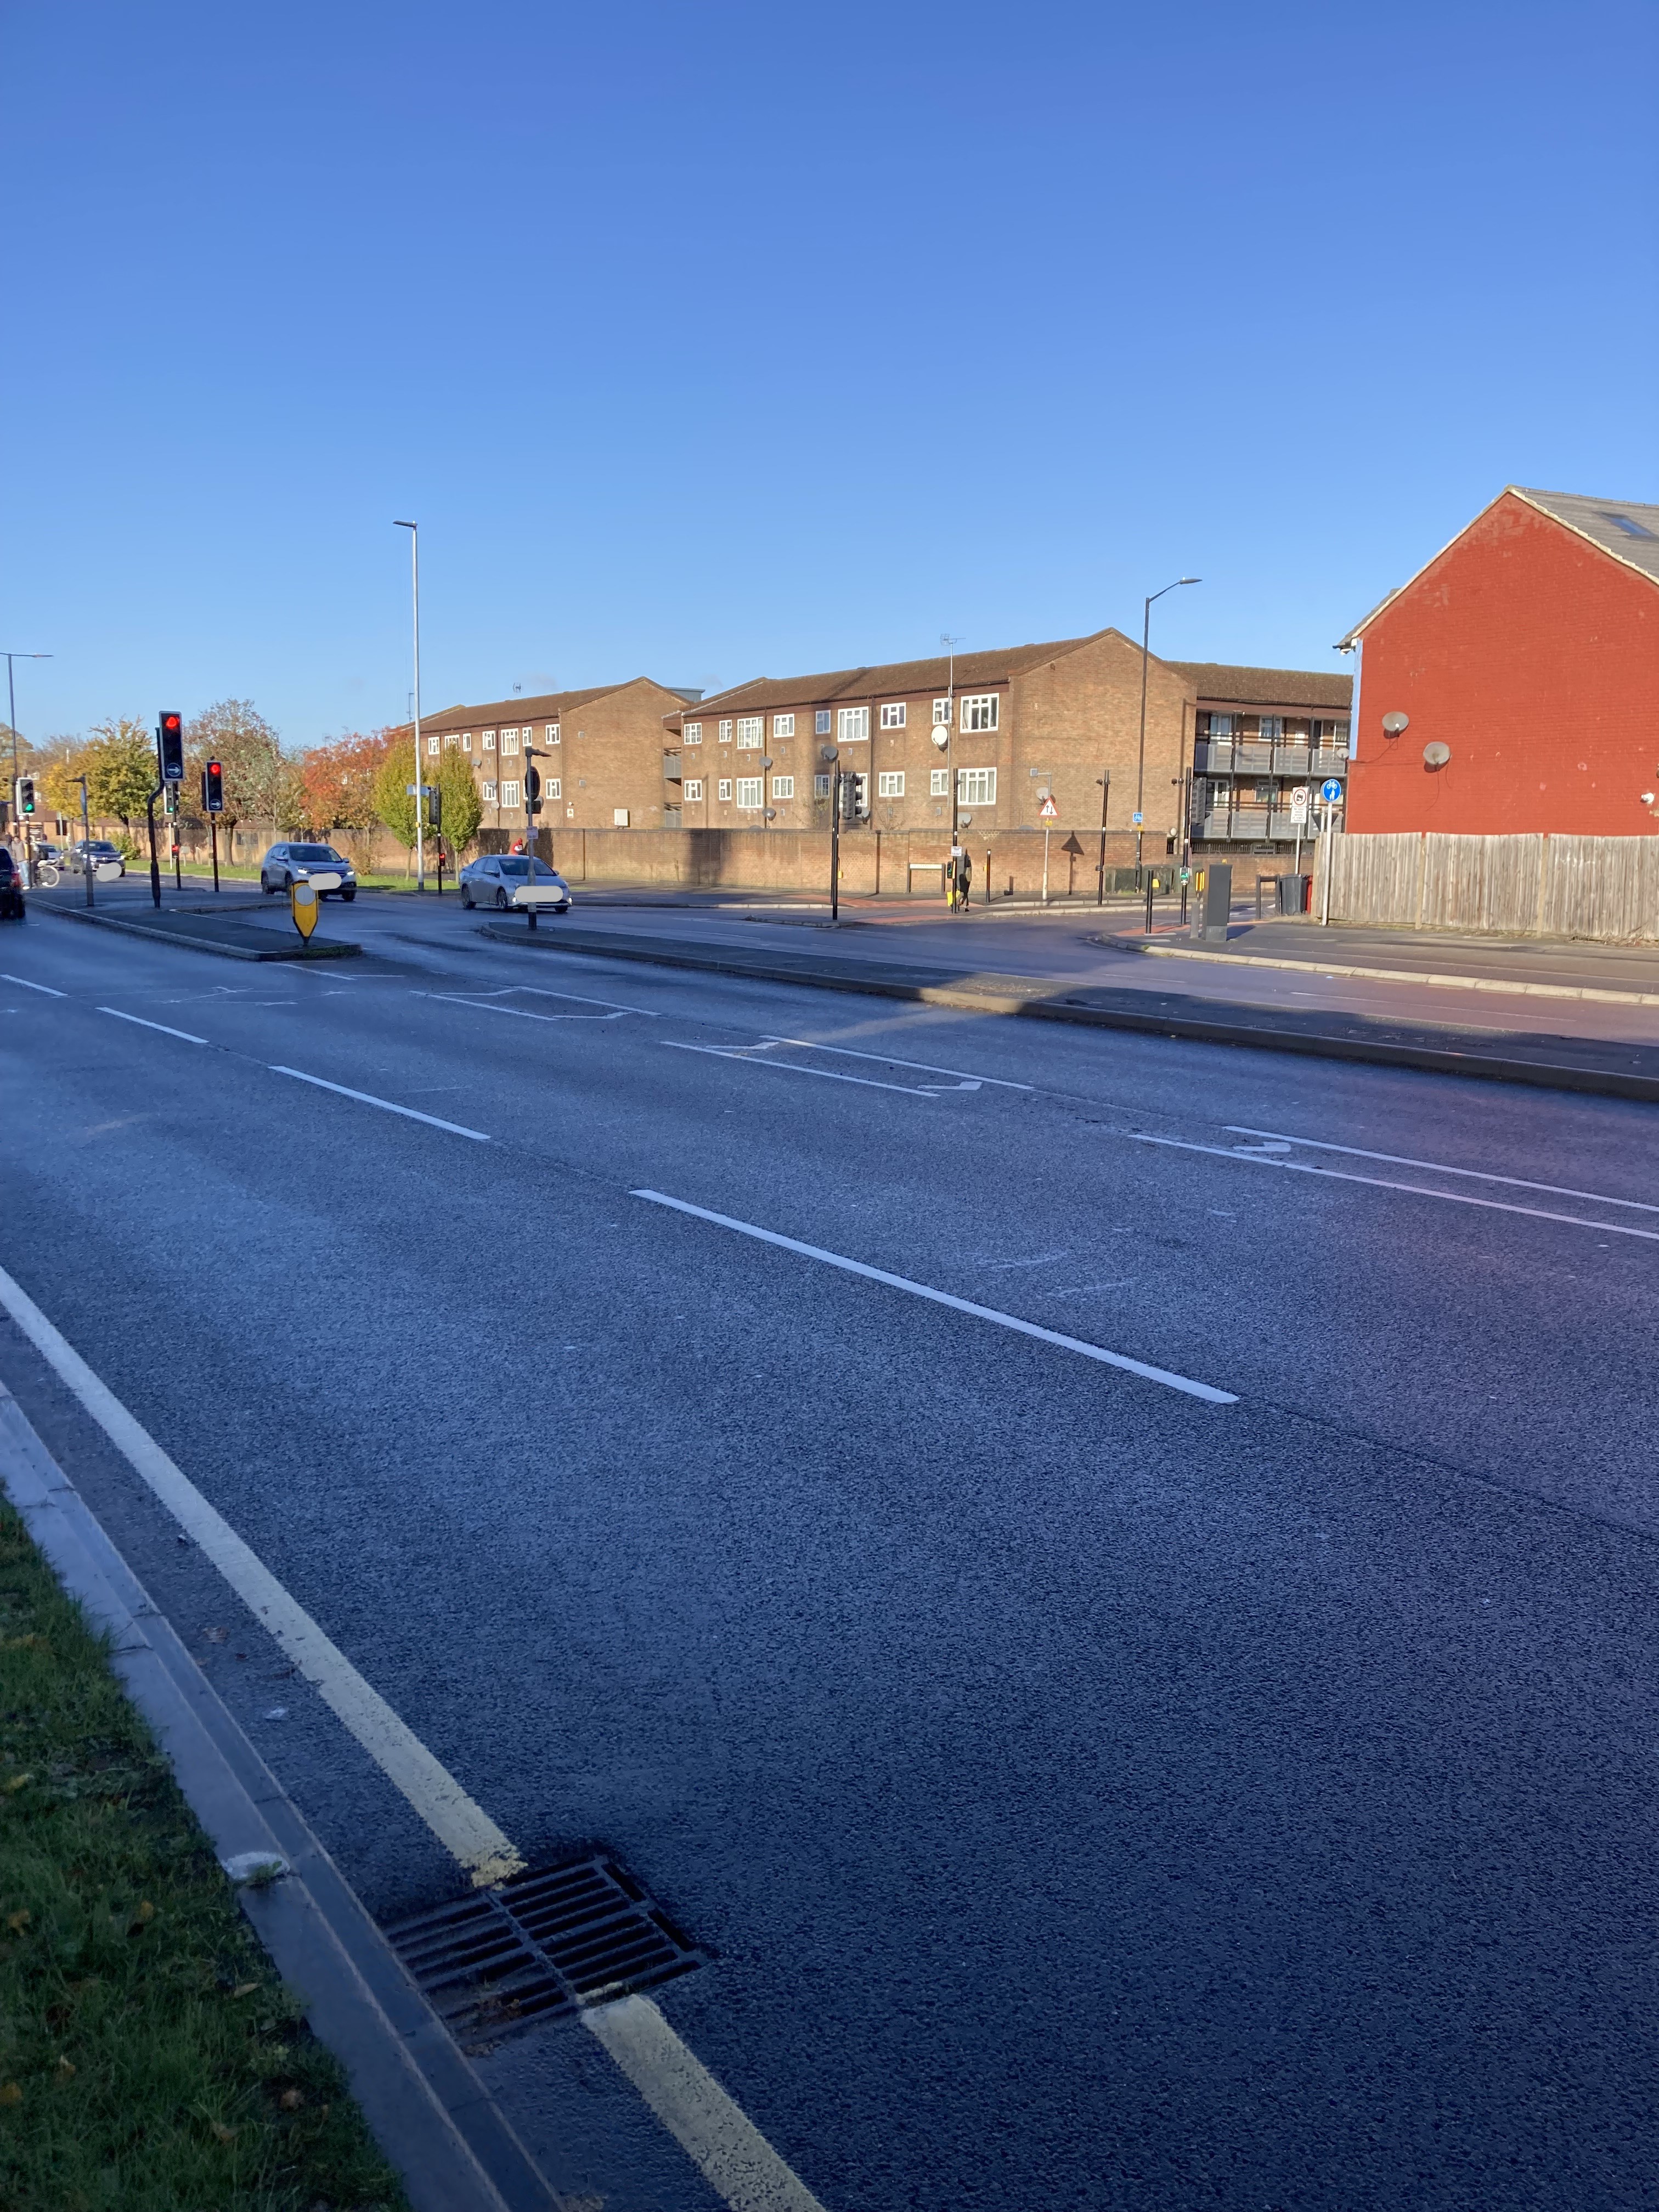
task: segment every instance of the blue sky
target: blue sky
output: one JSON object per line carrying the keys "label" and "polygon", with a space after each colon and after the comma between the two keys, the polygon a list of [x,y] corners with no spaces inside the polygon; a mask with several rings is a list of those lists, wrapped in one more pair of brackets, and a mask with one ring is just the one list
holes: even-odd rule
{"label": "blue sky", "polygon": [[1659,499],[1655,399],[1656,13],[1644,3],[1129,8],[1062,5],[508,5],[80,6],[14,0],[6,11],[0,646],[56,654],[20,667],[19,725],[37,738],[116,714],[249,696],[295,744],[403,716],[409,687],[407,542],[392,517],[422,521],[425,705],[633,677],[701,685],[928,653],[946,629],[976,647],[1139,623],[1142,595],[1187,571],[1206,580],[1157,610],[1153,644],[1174,656],[1335,667],[1332,641],[1508,482]]}

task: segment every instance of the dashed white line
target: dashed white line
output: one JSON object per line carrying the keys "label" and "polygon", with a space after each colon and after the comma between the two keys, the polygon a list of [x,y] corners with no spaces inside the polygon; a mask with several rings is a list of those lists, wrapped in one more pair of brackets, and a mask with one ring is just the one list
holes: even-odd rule
{"label": "dashed white line", "polygon": [[1214,1405],[1237,1404],[1237,1396],[1207,1384],[937,1289],[870,1265],[652,1189],[636,1188],[629,1195],[685,1214],[1054,1346]]}
{"label": "dashed white line", "polygon": [[768,1041],[789,1045],[801,1048],[836,1054],[912,1070],[951,1076],[975,1084],[1031,1093],[1036,1085],[912,1061],[890,1054],[863,1052],[836,1045],[789,1037],[778,1037]]}
{"label": "dashed white line", "polygon": [[204,1046],[210,1042],[203,1037],[168,1025],[151,1021],[108,1006],[100,1006],[96,1011],[131,1024],[195,1044]]}
{"label": "dashed white line", "polygon": [[352,1088],[284,1066],[270,1064],[270,1071],[386,1111],[479,1142],[491,1142],[488,1134]]}
{"label": "dashed white line", "polygon": [[1227,1124],[1227,1133],[1266,1139],[1272,1142],[1302,1146],[1384,1164],[1401,1165],[1555,1195],[1569,1196],[1588,1201],[1659,1213],[1659,1205],[1482,1170],[1348,1146],[1330,1142],[1261,1131]]}
{"label": "dashed white line", "polygon": [[608,1022],[621,1018],[631,1010],[623,1009],[596,1014],[546,1014],[449,994],[425,994],[428,999],[461,1005],[473,1010],[546,1024],[596,1020]]}
{"label": "dashed white line", "polygon": [[756,1054],[765,1048],[716,1048],[660,1038],[657,1042],[664,1047],[820,1079],[830,1080],[931,1099],[938,1094],[934,1091],[920,1086],[898,1085],[823,1069],[757,1058]]}
{"label": "dashed white line", "polygon": [[14,975],[0,972],[0,979],[42,994],[62,999],[68,997],[68,994]]}

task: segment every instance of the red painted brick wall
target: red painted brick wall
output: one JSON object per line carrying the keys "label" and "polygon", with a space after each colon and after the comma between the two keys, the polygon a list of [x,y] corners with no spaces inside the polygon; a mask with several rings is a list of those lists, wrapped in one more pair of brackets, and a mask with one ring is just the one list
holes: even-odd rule
{"label": "red painted brick wall", "polygon": [[[1659,811],[1641,804],[1641,793],[1659,791],[1659,587],[1523,501],[1506,493],[1371,623],[1364,637],[1360,715],[1346,827],[1352,832],[1430,830],[1481,834],[1535,832],[1608,836],[1659,832]],[[1450,763],[1434,773],[1424,768],[1424,745],[1437,739],[1450,746]],[[1396,709],[1410,715],[1409,729],[1395,740],[1383,737],[1382,717]]]}

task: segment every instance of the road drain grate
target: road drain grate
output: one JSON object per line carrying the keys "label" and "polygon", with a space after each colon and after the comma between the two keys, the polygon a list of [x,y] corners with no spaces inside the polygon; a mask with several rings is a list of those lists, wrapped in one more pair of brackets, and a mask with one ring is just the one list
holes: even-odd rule
{"label": "road drain grate", "polygon": [[433,2006],[465,2048],[566,2014],[600,1999],[656,1984],[701,1965],[704,1958],[615,1862],[598,1857],[553,1869],[526,1871],[495,1889],[479,1892],[387,1928],[388,1939]]}

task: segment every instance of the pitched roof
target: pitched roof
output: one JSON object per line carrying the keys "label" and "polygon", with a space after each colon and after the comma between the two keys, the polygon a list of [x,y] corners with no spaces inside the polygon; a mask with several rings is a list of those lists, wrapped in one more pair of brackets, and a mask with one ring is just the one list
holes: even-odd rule
{"label": "pitched roof", "polygon": [[[635,678],[617,684],[606,684],[553,694],[520,696],[476,704],[460,704],[421,716],[422,730],[438,732],[451,728],[459,730],[476,723],[488,726],[497,723],[532,722],[542,719],[556,720],[589,702],[628,688],[632,684],[655,680]],[[684,696],[673,687],[658,685],[657,689]]]}
{"label": "pitched roof", "polygon": [[1352,705],[1352,676],[1340,671],[1319,672],[1218,664],[1188,663],[1168,660],[1164,664],[1188,679],[1195,688],[1199,701],[1243,706],[1286,706],[1348,709]]}
{"label": "pitched roof", "polygon": [[1623,564],[1659,583],[1659,505],[1567,493],[1554,493],[1509,485],[1427,561],[1423,563],[1405,585],[1393,589],[1340,640],[1336,650],[1348,651],[1382,611],[1423,574],[1501,499],[1513,495],[1571,529]]}
{"label": "pitched roof", "polygon": [[[694,717],[726,713],[769,711],[773,707],[808,706],[932,691],[944,692],[951,676],[951,663],[944,654],[915,661],[876,665],[784,678],[759,678],[696,702]],[[1016,674],[1063,656],[1103,637],[1122,635],[1109,629],[1088,636],[957,654],[953,676],[957,692],[1008,682]]]}

